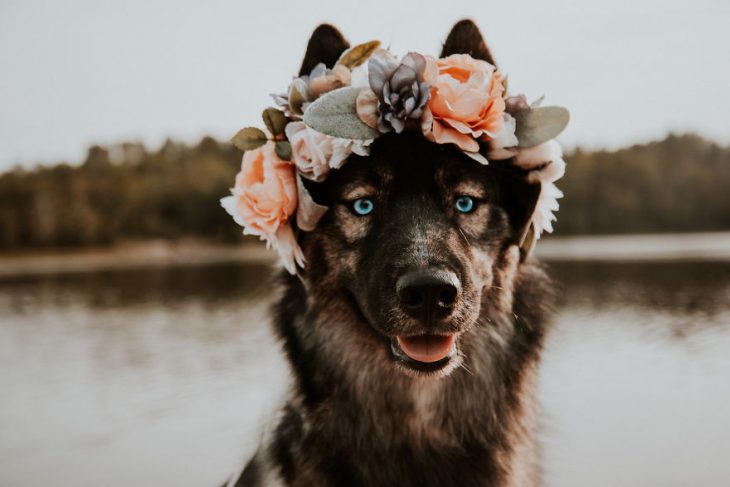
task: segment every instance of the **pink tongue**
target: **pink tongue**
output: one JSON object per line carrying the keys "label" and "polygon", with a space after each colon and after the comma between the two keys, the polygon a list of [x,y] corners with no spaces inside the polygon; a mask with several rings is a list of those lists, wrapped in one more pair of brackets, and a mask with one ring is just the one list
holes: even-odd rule
{"label": "pink tongue", "polygon": [[403,352],[410,358],[419,362],[430,363],[439,361],[448,356],[453,347],[454,341],[454,335],[441,336],[437,335],[419,335],[421,336],[397,337],[398,343]]}

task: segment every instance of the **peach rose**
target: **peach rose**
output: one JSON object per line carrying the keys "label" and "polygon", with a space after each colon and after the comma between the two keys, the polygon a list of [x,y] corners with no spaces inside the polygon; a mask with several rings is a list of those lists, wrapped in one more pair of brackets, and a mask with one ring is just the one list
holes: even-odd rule
{"label": "peach rose", "polygon": [[446,58],[428,61],[432,65],[426,68],[425,79],[431,85],[430,98],[428,105],[433,123],[424,123],[424,132],[429,139],[441,144],[448,143],[455,144],[467,153],[478,153],[479,149],[478,139],[488,141],[500,135],[504,121],[505,102],[503,98],[504,88],[501,76],[493,65],[465,54],[455,54]]}
{"label": "peach rose", "polygon": [[296,263],[303,267],[303,256],[289,222],[290,217],[297,209],[297,191],[295,170],[292,164],[279,158],[274,149],[274,142],[270,141],[257,149],[246,151],[243,158],[240,172],[236,176],[235,185],[231,191],[232,195],[221,199],[222,206],[244,230],[244,234],[255,235],[267,241],[269,245],[279,252],[285,266],[292,274],[296,273]]}

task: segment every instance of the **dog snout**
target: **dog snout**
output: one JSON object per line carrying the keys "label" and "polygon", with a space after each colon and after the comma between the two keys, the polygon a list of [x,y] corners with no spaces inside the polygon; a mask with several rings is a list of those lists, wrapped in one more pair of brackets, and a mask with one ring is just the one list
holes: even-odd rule
{"label": "dog snout", "polygon": [[409,315],[428,324],[435,322],[449,315],[456,304],[460,291],[460,282],[458,278],[453,272],[437,269],[419,269],[406,272],[397,279],[396,290],[400,305]]}

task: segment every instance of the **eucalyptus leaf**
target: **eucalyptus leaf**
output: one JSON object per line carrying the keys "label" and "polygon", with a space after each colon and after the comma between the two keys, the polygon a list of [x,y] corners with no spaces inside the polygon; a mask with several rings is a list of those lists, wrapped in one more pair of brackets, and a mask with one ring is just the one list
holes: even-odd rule
{"label": "eucalyptus leaf", "polygon": [[356,100],[363,87],[344,87],[328,93],[309,105],[304,113],[303,120],[307,126],[321,133],[339,138],[358,140],[369,140],[379,136],[378,132],[361,121],[356,112]]}
{"label": "eucalyptus leaf", "polygon": [[303,105],[308,99],[308,88],[306,83],[301,78],[297,78],[292,81],[289,90],[289,107],[293,114],[301,115],[303,111]]}
{"label": "eucalyptus leaf", "polygon": [[536,107],[514,113],[513,115],[516,120],[516,135],[519,142],[518,147],[523,148],[527,148],[536,146],[546,142],[558,136],[566,127],[570,117],[567,108],[556,106],[548,106],[546,107]]}
{"label": "eucalyptus leaf", "polygon": [[278,156],[283,160],[290,161],[292,154],[292,149],[291,145],[289,141],[277,141],[275,144],[275,151]]}
{"label": "eucalyptus leaf", "polygon": [[260,129],[253,127],[249,127],[239,130],[230,141],[236,146],[236,147],[245,152],[246,151],[255,149],[263,145],[267,142],[266,134]]}
{"label": "eucalyptus leaf", "polygon": [[273,136],[284,134],[284,129],[288,121],[284,113],[276,108],[268,108],[263,111],[262,116],[264,123]]}
{"label": "eucalyptus leaf", "polygon": [[535,231],[534,224],[531,222],[526,230],[521,242],[520,247],[523,252],[525,256],[531,255],[536,245],[537,239],[537,235]]}
{"label": "eucalyptus leaf", "polygon": [[349,49],[343,53],[337,63],[337,64],[347,66],[350,70],[364,63],[380,46],[380,41],[375,40],[357,45]]}
{"label": "eucalyptus leaf", "polygon": [[317,224],[322,217],[328,210],[327,206],[320,205],[315,202],[303,182],[301,176],[297,173],[297,182],[298,202],[296,219],[298,229],[305,231],[311,231],[315,229]]}

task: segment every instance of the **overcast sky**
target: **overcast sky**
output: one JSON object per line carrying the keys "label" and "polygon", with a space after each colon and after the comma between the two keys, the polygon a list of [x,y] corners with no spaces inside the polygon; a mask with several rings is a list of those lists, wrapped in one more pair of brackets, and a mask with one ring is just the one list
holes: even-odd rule
{"label": "overcast sky", "polygon": [[412,49],[436,55],[452,23],[468,15],[481,27],[502,71],[509,74],[511,93],[525,92],[531,100],[545,94],[547,102],[569,106],[573,121],[561,140],[568,146],[613,147],[660,138],[669,131],[694,131],[724,143],[730,143],[730,0],[553,0],[403,1],[399,0],[327,1],[113,0],[0,0],[0,170],[16,165],[81,160],[88,145],[139,140],[155,148],[169,137],[193,143],[206,133],[225,140],[244,125],[259,124],[259,111],[272,103],[267,94],[284,90],[298,67],[310,32],[322,20],[337,24],[352,43],[378,38],[400,55]]}

